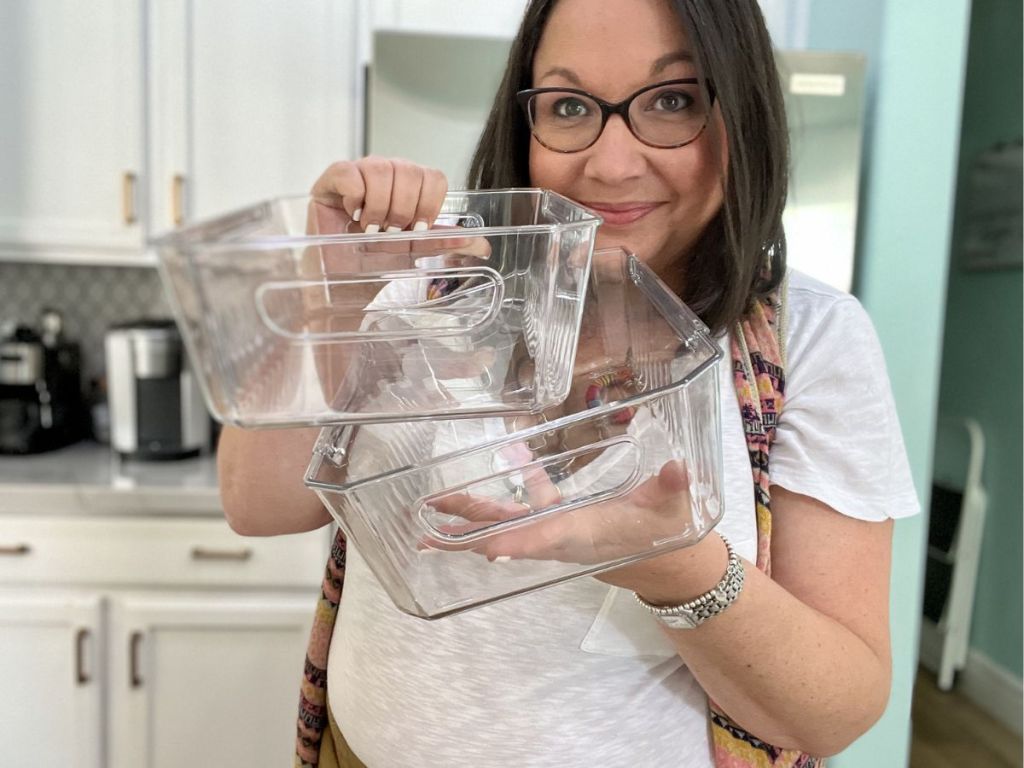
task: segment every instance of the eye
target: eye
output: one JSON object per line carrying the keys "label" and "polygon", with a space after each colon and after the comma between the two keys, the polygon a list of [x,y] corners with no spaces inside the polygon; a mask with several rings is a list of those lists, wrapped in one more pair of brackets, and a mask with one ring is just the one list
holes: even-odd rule
{"label": "eye", "polygon": [[694,103],[694,99],[690,94],[679,91],[662,91],[657,94],[651,102],[649,109],[666,112],[676,112],[684,110],[688,108]]}
{"label": "eye", "polygon": [[557,100],[552,106],[552,111],[557,117],[572,118],[576,118],[585,117],[589,112],[588,106],[584,101],[577,97],[571,96],[567,96]]}

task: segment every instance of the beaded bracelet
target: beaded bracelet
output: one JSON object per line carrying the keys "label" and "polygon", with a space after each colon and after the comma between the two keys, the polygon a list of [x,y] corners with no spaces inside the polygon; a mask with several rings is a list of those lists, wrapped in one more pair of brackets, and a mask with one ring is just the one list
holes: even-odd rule
{"label": "beaded bracelet", "polygon": [[[598,377],[587,389],[585,395],[586,404],[588,408],[597,408],[604,405],[606,393],[610,388],[615,387],[622,389],[629,385],[636,386],[638,382],[637,377],[632,368],[627,367],[606,373]],[[636,412],[636,407],[630,406],[617,412],[609,418],[611,422],[618,425],[622,425],[630,423]]]}

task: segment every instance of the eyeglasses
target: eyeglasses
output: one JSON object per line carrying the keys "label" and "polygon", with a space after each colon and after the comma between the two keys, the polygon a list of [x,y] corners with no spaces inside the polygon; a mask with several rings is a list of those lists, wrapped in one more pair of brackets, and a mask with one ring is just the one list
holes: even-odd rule
{"label": "eyeglasses", "polygon": [[704,130],[716,94],[710,83],[706,84],[706,94],[702,94],[700,81],[694,77],[661,82],[642,88],[621,102],[612,104],[582,90],[570,88],[537,88],[518,91],[517,100],[525,112],[532,133],[542,145],[556,152],[569,153],[585,150],[596,143],[611,115],[620,115],[633,135],[644,144],[658,148],[677,148],[693,142]]}

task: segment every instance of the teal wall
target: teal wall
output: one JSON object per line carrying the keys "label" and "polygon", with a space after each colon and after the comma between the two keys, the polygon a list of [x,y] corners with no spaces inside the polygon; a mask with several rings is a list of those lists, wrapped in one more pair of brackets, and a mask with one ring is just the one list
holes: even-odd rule
{"label": "teal wall", "polygon": [[[970,167],[979,154],[996,142],[1015,139],[1022,135],[1022,4],[1020,0],[974,0],[972,15],[962,131],[956,226],[949,280],[939,408],[941,417],[973,417],[980,422],[986,437],[986,461],[982,477],[989,499],[970,645],[1018,678],[1022,676],[1022,529],[1024,485],[1021,477],[1022,363],[1024,316],[1022,309],[1022,273],[1020,268],[989,272],[967,271],[962,267],[962,224]],[[941,445],[936,445],[935,462],[940,466],[944,458]]]}
{"label": "teal wall", "polygon": [[[855,291],[872,317],[884,349],[917,490],[923,506],[927,504],[938,397],[944,307],[955,190],[970,0],[812,0],[807,42],[810,48],[865,51],[869,64],[869,126],[865,147],[865,168],[858,247]],[[925,515],[896,523],[892,581],[893,690],[888,711],[872,730],[829,764],[831,768],[904,768],[909,762],[910,709],[917,662],[926,532]]]}

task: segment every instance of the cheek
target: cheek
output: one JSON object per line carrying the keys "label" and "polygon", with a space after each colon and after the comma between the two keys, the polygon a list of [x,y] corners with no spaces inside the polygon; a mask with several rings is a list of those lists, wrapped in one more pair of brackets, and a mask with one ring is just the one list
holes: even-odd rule
{"label": "cheek", "polygon": [[577,173],[573,168],[572,156],[552,152],[538,146],[535,141],[531,141],[529,160],[530,185],[534,187],[549,189],[557,193],[561,193],[570,188],[570,182]]}
{"label": "cheek", "polygon": [[728,147],[724,137],[723,127],[718,119],[711,130],[697,143],[686,148],[694,150],[674,170],[673,176],[676,180],[676,190],[685,207],[695,216],[695,223],[702,227],[720,211],[724,201],[725,182],[728,165]]}
{"label": "cheek", "polygon": [[549,186],[546,181],[548,176],[546,164],[543,159],[539,158],[539,153],[534,149],[531,142],[531,148],[529,158],[529,165],[530,185],[536,187],[545,187]]}
{"label": "cheek", "polygon": [[729,152],[727,137],[724,121],[719,108],[715,107],[707,141],[702,154],[706,168],[705,172],[710,179],[709,186],[713,184],[715,197],[720,207],[724,196],[724,191],[728,176]]}

